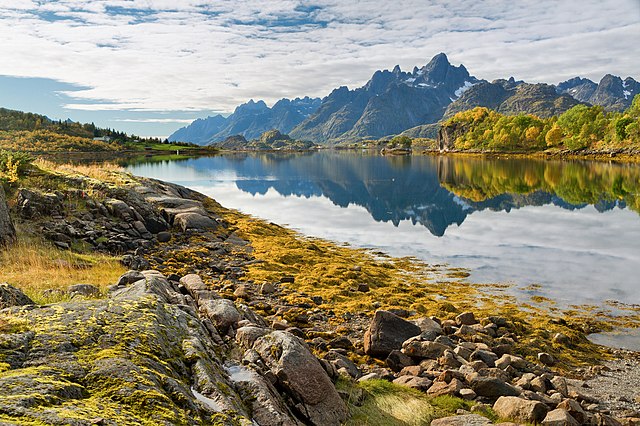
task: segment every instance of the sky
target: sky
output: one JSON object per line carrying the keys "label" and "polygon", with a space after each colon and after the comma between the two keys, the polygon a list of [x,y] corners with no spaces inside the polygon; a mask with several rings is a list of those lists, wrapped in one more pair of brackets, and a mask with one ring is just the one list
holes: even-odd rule
{"label": "sky", "polygon": [[489,80],[512,77],[530,82],[556,83],[578,75],[598,82],[606,73],[640,79],[640,0],[484,0],[433,1],[425,0],[302,1],[298,0],[224,0],[214,1],[192,0],[0,0],[0,106],[44,114],[52,118],[89,122],[139,135],[164,137],[197,118],[233,112],[236,106],[251,99],[264,99],[269,106],[282,97],[327,96],[334,88],[345,85],[351,88],[362,86],[377,69],[390,69],[398,63],[404,71],[426,64],[433,55],[444,51],[454,65],[464,64],[472,75]]}

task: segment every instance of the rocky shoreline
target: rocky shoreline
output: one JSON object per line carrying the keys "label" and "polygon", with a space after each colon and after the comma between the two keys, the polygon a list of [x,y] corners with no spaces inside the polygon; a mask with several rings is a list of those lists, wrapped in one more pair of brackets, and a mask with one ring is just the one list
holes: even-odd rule
{"label": "rocky shoreline", "polygon": [[[68,288],[70,300],[37,307],[18,289],[9,285],[0,286],[0,317],[5,322],[0,337],[0,424],[246,424],[273,425],[391,424],[362,412],[377,400],[367,383],[394,383],[393,389],[412,388],[409,398],[435,404],[432,412],[421,420],[395,424],[492,424],[502,421],[556,425],[591,424],[595,425],[640,424],[637,354],[616,352],[613,363],[570,370],[551,353],[539,352],[535,358],[516,352],[523,342],[522,324],[499,314],[482,316],[473,311],[423,314],[401,309],[339,313],[339,319],[322,295],[303,294],[310,302],[291,303],[289,286],[299,278],[291,274],[260,282],[247,280],[247,271],[258,262],[252,243],[214,201],[198,193],[173,184],[121,174],[112,183],[77,175],[56,175],[64,183],[57,192],[45,192],[30,188],[18,188],[11,201],[14,222],[44,237],[61,250],[88,249],[120,256],[124,265],[131,269],[106,291],[87,283]],[[556,332],[551,338],[556,346],[574,347],[574,336]],[[369,293],[369,284],[363,283],[349,292]],[[455,407],[437,408],[450,396]],[[358,276],[363,266],[353,265],[349,273]]]}

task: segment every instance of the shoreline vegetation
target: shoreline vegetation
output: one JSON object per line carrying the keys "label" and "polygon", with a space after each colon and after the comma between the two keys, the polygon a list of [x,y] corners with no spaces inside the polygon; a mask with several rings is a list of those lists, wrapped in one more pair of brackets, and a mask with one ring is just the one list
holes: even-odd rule
{"label": "shoreline vegetation", "polygon": [[[625,359],[633,354],[596,345],[587,339],[588,333],[640,327],[640,307],[620,305],[560,307],[540,295],[525,301],[508,295],[504,284],[477,285],[467,281],[468,271],[357,249],[304,235],[224,207],[210,198],[178,186],[133,176],[114,165],[76,166],[25,160],[16,170],[16,180],[5,182],[7,197],[17,229],[18,250],[5,250],[0,261],[0,274],[40,306],[11,307],[0,314],[0,384],[0,396],[8,403],[0,408],[0,419],[21,424],[100,419],[103,424],[169,423],[218,424],[239,424],[260,414],[266,396],[237,403],[246,383],[258,384],[264,371],[281,371],[271,380],[296,403],[319,411],[292,411],[313,424],[427,424],[436,418],[462,414],[495,420],[539,423],[549,409],[579,417],[582,423],[612,421],[612,401],[586,396],[579,384],[599,374],[606,360]],[[305,397],[304,379],[291,372],[282,353],[292,348],[320,359],[349,412],[317,407],[336,390],[327,390],[323,396]],[[419,336],[400,343],[392,361],[371,348],[376,327],[388,327],[385,317],[398,327],[418,328]],[[198,313],[215,325],[213,341],[200,332],[205,329]],[[236,370],[254,378],[252,382],[238,382]],[[96,286],[72,289],[80,280]],[[300,346],[292,335],[302,337],[309,349]],[[517,404],[536,408],[524,415]],[[615,416],[631,418],[632,414],[617,409]],[[190,329],[191,337],[173,337]],[[126,269],[160,271],[143,274]],[[316,374],[313,368],[305,367],[306,374]],[[205,409],[195,399],[209,403]],[[424,329],[408,321],[420,321]],[[109,275],[102,269],[111,264]],[[22,365],[26,358],[33,366]]]}

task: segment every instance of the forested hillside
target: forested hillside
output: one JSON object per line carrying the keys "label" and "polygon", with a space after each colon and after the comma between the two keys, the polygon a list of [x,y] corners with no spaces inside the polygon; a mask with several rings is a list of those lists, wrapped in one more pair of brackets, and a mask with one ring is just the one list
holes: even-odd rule
{"label": "forested hillside", "polygon": [[640,148],[640,95],[637,95],[628,109],[623,112],[606,112],[602,106],[577,105],[560,115],[547,118],[541,118],[534,115],[504,115],[484,107],[479,107],[458,113],[444,123],[439,133],[439,140],[442,148],[462,150],[493,151],[538,151],[550,148],[574,151],[587,150],[601,151]]}

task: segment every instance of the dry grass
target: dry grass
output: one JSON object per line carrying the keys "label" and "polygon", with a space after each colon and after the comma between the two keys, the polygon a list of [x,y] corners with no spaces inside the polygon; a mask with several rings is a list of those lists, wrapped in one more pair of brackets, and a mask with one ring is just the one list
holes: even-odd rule
{"label": "dry grass", "polygon": [[123,183],[123,178],[128,176],[123,168],[117,164],[107,162],[98,164],[78,165],[56,163],[39,157],[33,164],[42,170],[55,173],[61,173],[68,176],[75,174],[84,176],[105,182],[114,183]]}
{"label": "dry grass", "polygon": [[[80,283],[88,283],[98,286],[104,291],[107,285],[113,284],[126,270],[115,257],[99,254],[79,254],[68,251],[59,250],[48,243],[36,237],[21,236],[16,244],[5,250],[0,251],[0,279],[9,283],[21,289],[33,300],[37,303],[52,303],[66,299],[68,296],[57,290],[64,290],[70,285]],[[52,292],[45,292],[45,290],[55,290]]]}

